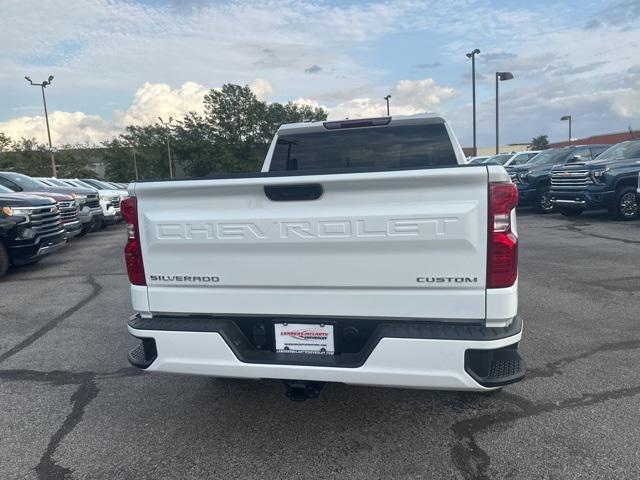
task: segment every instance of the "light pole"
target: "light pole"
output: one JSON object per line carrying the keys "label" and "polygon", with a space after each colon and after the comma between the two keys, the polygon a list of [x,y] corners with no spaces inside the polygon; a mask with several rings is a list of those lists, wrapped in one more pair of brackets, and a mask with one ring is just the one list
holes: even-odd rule
{"label": "light pole", "polygon": [[466,54],[467,58],[471,58],[472,64],[472,93],[473,115],[473,157],[477,156],[476,131],[476,93],[475,70],[475,56],[480,53],[480,50],[476,48],[471,52]]}
{"label": "light pole", "polygon": [[499,152],[499,85],[499,81],[505,81],[515,78],[511,72],[496,72],[495,76],[496,104],[496,113],[495,117],[496,121],[496,138],[495,153],[498,154]]}
{"label": "light pole", "polygon": [[170,144],[170,125],[174,119],[171,117],[169,117],[168,122],[164,122],[162,118],[158,117],[160,122],[166,129],[166,139],[168,155],[169,168],[169,172],[170,178],[173,178],[173,172],[171,155]]}
{"label": "light pole", "polygon": [[57,172],[54,153],[53,150],[51,138],[48,118],[48,114],[45,95],[45,88],[50,85],[55,76],[50,75],[47,80],[46,80],[41,83],[35,83],[27,76],[23,77],[33,86],[37,86],[41,87],[45,116],[46,125],[48,138],[49,148],[51,160],[52,176],[55,177],[57,176]]}
{"label": "light pole", "polygon": [[136,181],[140,180],[139,179],[138,169],[136,157],[136,153],[137,153],[135,148],[132,148],[132,153],[133,157],[134,167]]}
{"label": "light pole", "polygon": [[561,121],[567,121],[568,119],[569,125],[569,146],[571,145],[572,131],[572,116],[570,115],[565,115],[560,118]]}
{"label": "light pole", "polygon": [[391,95],[387,95],[383,98],[386,100],[387,116],[390,116],[390,110],[389,101],[391,97]]}

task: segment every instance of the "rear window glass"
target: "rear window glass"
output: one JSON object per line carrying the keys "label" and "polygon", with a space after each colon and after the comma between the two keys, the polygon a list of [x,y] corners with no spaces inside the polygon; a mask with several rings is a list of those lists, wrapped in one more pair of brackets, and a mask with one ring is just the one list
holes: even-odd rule
{"label": "rear window glass", "polygon": [[396,126],[344,129],[339,130],[286,135],[279,135],[272,159],[270,171],[349,170],[388,170],[457,165],[457,159],[444,124],[432,125]]}

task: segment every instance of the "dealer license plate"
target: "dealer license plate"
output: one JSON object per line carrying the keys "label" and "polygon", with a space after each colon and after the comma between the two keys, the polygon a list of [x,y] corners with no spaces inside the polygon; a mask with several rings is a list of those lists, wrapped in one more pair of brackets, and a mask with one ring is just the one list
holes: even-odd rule
{"label": "dealer license plate", "polygon": [[330,324],[313,324],[291,323],[277,323],[274,325],[275,335],[275,344],[277,352],[320,354],[333,355],[335,351],[334,344],[334,326]]}

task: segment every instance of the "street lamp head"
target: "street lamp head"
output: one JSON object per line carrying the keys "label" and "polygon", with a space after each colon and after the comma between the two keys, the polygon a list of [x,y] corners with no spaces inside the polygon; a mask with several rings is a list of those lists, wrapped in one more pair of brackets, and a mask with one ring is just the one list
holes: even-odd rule
{"label": "street lamp head", "polygon": [[565,115],[561,117],[560,120],[563,121],[571,120],[571,115]]}
{"label": "street lamp head", "polygon": [[389,94],[384,97],[385,100],[389,100],[391,97],[391,95]]}
{"label": "street lamp head", "polygon": [[52,76],[51,74],[48,78],[49,85],[51,83],[54,78],[53,74]]}
{"label": "street lamp head", "polygon": [[475,54],[476,55],[480,53],[480,50],[476,48],[471,52],[466,54],[466,55],[468,58],[472,58]]}
{"label": "street lamp head", "polygon": [[29,76],[25,76],[24,78],[29,82],[33,82],[32,81]]}
{"label": "street lamp head", "polygon": [[505,81],[510,80],[514,78],[513,74],[510,72],[496,72],[496,74],[499,80],[501,81]]}

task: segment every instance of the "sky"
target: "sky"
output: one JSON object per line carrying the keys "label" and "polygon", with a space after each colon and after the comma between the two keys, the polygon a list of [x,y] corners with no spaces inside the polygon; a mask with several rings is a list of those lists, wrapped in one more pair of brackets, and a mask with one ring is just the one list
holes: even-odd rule
{"label": "sky", "polygon": [[301,102],[326,108],[331,119],[385,115],[384,95],[391,94],[391,115],[437,112],[449,120],[463,147],[472,145],[471,64],[465,54],[478,47],[481,51],[476,60],[478,146],[492,146],[495,140],[495,71],[511,71],[515,79],[500,83],[500,144],[526,142],[536,135],[547,134],[552,141],[567,139],[567,124],[559,120],[562,115],[573,115],[573,138],[640,127],[640,0],[605,1],[577,0],[552,1],[410,0],[361,2],[329,0],[237,1],[169,0],[0,0],[0,131],[14,138],[25,137],[46,141],[41,93],[24,80],[26,74],[37,83],[54,74],[53,84],[46,89],[53,144],[80,143],[95,144],[121,132],[126,125],[142,125],[155,122],[158,116],[178,118],[190,111],[201,111],[203,94],[226,83],[248,84],[259,98],[268,102]]}

